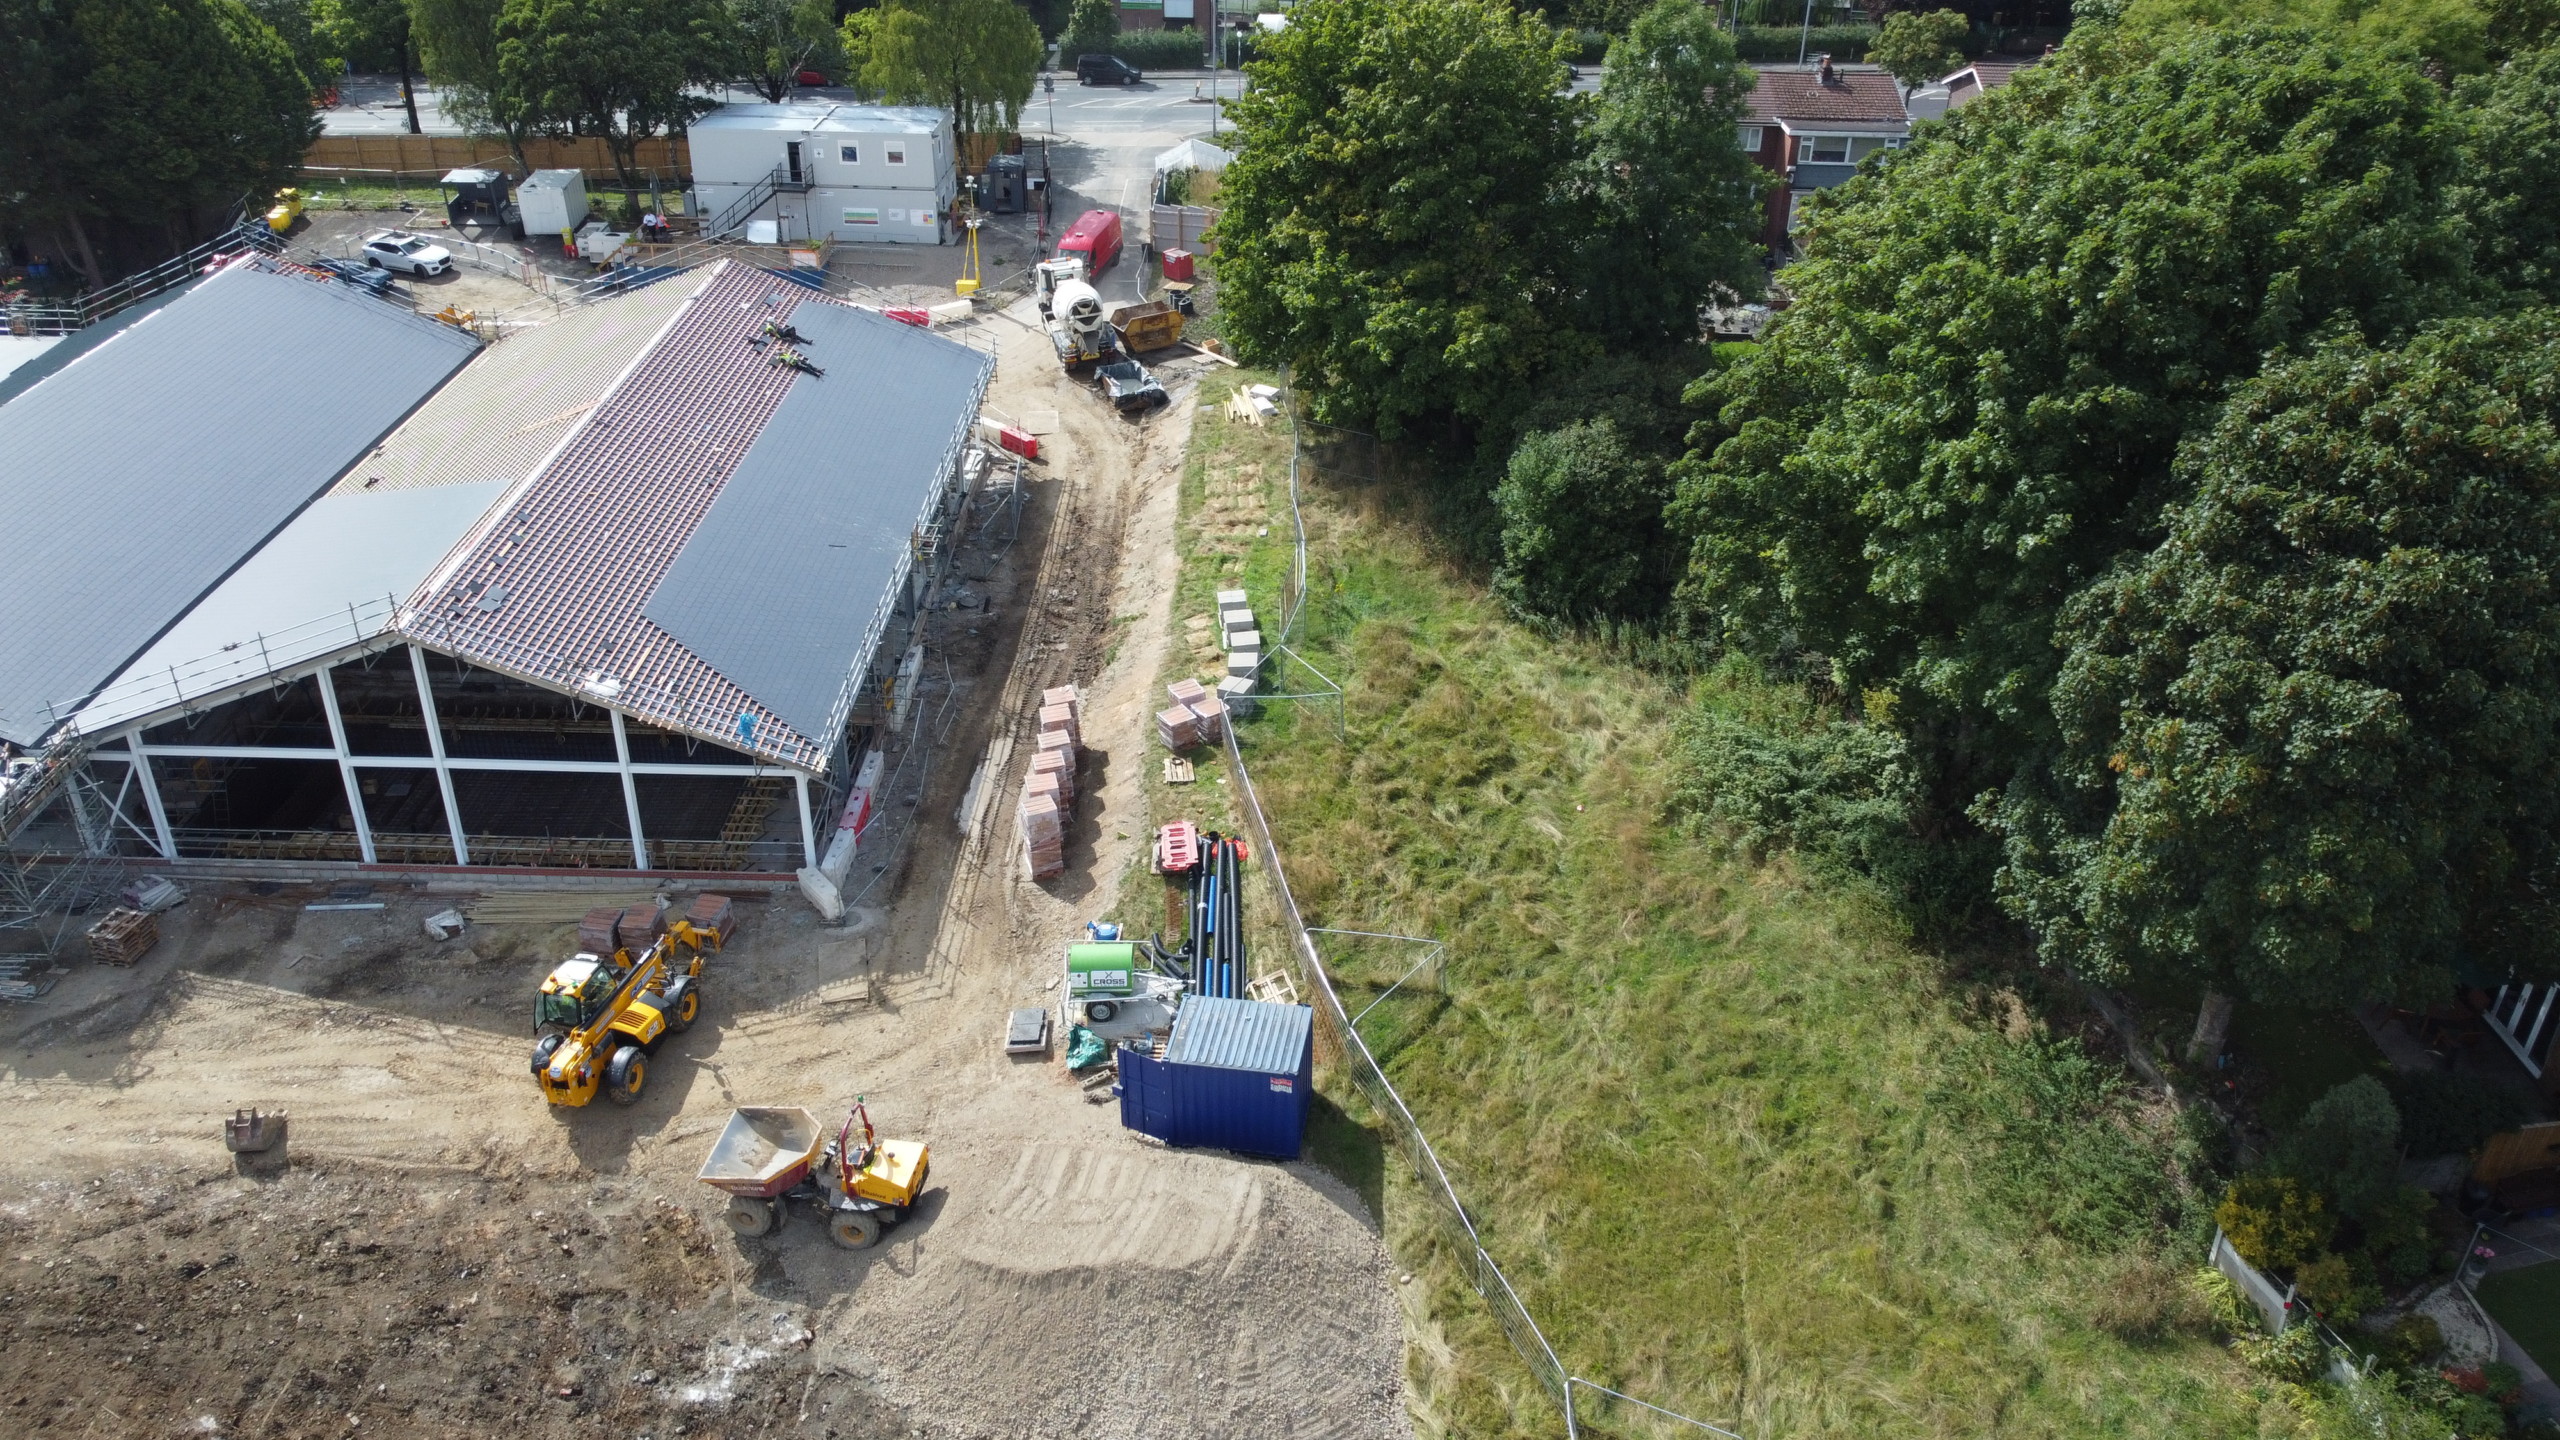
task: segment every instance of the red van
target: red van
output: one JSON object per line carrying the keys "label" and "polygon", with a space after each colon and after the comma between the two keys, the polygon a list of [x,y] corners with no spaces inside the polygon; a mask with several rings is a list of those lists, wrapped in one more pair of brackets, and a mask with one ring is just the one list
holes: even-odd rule
{"label": "red van", "polygon": [[1122,245],[1122,221],[1116,211],[1096,209],[1085,212],[1076,219],[1060,240],[1058,248],[1061,254],[1074,253],[1084,256],[1087,280],[1097,277],[1118,258]]}

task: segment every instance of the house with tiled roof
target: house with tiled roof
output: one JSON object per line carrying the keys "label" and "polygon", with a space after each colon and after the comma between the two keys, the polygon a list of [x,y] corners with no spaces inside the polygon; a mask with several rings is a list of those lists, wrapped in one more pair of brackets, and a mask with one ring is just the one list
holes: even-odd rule
{"label": "house with tiled roof", "polygon": [[1837,65],[1827,55],[1804,67],[1761,67],[1738,137],[1743,150],[1785,181],[1771,192],[1762,239],[1774,255],[1785,255],[1804,197],[1847,180],[1868,155],[1903,144],[1912,126],[1896,79],[1875,66]]}
{"label": "house with tiled roof", "polygon": [[[80,567],[0,612],[0,739],[73,756],[92,778],[82,841],[144,859],[410,869],[492,866],[787,876],[848,845],[839,818],[865,815],[857,777],[896,717],[932,586],[980,463],[970,444],[992,357],[766,270],[730,261],[665,277],[490,344],[339,284],[242,261],[0,405],[0,431],[25,462],[0,483],[27,508],[58,498]],[[134,457],[100,523],[78,527],[108,453]]]}

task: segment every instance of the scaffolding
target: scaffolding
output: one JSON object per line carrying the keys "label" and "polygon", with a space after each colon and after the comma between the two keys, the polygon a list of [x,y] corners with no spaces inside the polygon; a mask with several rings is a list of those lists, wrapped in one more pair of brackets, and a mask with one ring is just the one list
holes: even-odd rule
{"label": "scaffolding", "polygon": [[[67,730],[40,753],[13,763],[0,794],[0,1000],[32,1000],[51,987],[56,961],[71,942],[84,917],[114,895],[124,879],[108,829],[113,803],[99,791],[88,763],[89,743],[76,730]],[[69,812],[76,842],[68,848],[45,844],[34,823],[58,802]]]}

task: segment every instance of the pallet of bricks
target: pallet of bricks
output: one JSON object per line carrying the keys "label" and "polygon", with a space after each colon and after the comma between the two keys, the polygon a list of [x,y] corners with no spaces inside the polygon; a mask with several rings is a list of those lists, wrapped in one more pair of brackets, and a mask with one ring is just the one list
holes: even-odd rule
{"label": "pallet of bricks", "polygon": [[1072,811],[1081,747],[1081,697],[1072,685],[1045,690],[1038,720],[1039,736],[1018,814],[1031,879],[1048,880],[1064,872],[1063,840],[1067,818]]}
{"label": "pallet of bricks", "polygon": [[1186,679],[1167,686],[1173,705],[1157,714],[1158,739],[1177,754],[1201,746],[1223,743],[1228,709],[1218,694],[1210,691],[1194,680]]}

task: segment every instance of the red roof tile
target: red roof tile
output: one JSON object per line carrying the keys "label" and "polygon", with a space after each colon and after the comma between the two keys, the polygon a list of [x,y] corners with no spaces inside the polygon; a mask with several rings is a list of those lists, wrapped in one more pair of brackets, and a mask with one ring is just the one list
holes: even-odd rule
{"label": "red roof tile", "polygon": [[1859,66],[1837,66],[1827,84],[1815,69],[1759,71],[1746,123],[1787,122],[1798,126],[1828,122],[1867,126],[1908,125],[1908,116],[1895,81],[1879,69]]}
{"label": "red roof tile", "polygon": [[[398,628],[416,642],[540,683],[590,693],[646,721],[811,769],[823,767],[822,740],[800,734],[641,613],[650,595],[796,378],[748,342],[768,316],[783,320],[797,303],[834,303],[751,267],[724,262],[702,283],[689,277],[661,282],[701,287],[545,467],[497,507],[411,599]],[[753,719],[751,741],[740,733],[745,718]]]}

